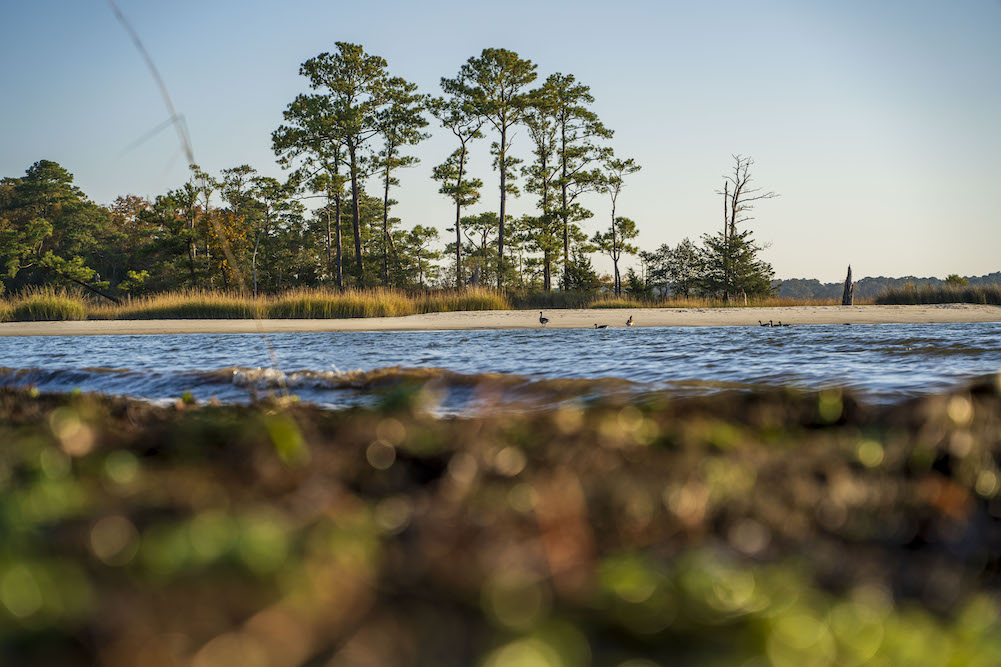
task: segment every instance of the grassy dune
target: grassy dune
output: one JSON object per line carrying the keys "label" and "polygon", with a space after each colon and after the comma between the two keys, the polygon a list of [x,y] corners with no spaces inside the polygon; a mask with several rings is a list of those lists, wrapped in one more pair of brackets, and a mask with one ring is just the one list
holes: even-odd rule
{"label": "grassy dune", "polygon": [[426,665],[648,667],[652,665],[1001,665],[998,540],[1001,536],[1001,387],[995,377],[972,389],[883,408],[866,407],[841,392],[739,394],[689,400],[652,398],[638,405],[607,402],[528,413],[437,420],[422,412],[421,384],[389,390],[380,407],[329,412],[280,401],[247,407],[178,405],[167,409],[129,400],[0,390],[0,528],[0,663],[15,665]]}

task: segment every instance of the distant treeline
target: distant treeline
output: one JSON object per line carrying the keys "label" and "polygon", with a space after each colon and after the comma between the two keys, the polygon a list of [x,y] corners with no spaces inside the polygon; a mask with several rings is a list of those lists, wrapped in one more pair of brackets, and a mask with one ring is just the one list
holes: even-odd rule
{"label": "distant treeline", "polygon": [[[944,288],[947,284],[946,279],[930,277],[922,278],[911,276],[893,278],[881,277],[867,277],[855,282],[855,296],[857,300],[866,299],[873,299],[890,290],[899,290],[911,285],[916,288],[930,287],[935,288]],[[777,287],[779,296],[800,299],[840,299],[844,286],[844,282],[830,283],[822,283],[816,279],[790,279],[773,282]],[[1001,285],[1001,271],[981,276],[968,276],[963,278],[970,287]]]}

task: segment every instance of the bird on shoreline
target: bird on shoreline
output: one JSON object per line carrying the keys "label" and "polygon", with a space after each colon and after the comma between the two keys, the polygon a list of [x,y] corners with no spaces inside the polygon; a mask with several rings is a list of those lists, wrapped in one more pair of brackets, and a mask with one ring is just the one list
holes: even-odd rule
{"label": "bird on shoreline", "polygon": [[784,324],[780,322],[782,321],[778,321],[774,326],[785,327],[792,326],[789,324]]}
{"label": "bird on shoreline", "polygon": [[596,329],[606,329],[608,325],[607,324],[599,325],[596,322],[594,325],[595,330]]}
{"label": "bird on shoreline", "polygon": [[766,327],[770,327],[774,326],[771,320],[767,323],[763,323],[760,319],[758,322],[759,326]]}
{"label": "bird on shoreline", "polygon": [[544,326],[549,322],[548,318],[544,317],[542,311],[540,311],[540,315],[539,320],[541,325]]}
{"label": "bird on shoreline", "polygon": [[629,327],[633,326],[634,322],[633,318],[630,314],[630,316],[626,322],[626,326]]}

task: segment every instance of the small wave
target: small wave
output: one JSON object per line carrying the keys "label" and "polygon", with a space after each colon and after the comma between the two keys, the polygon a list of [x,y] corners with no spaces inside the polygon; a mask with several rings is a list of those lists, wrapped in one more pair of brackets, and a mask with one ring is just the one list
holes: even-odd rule
{"label": "small wave", "polygon": [[570,378],[548,379],[515,374],[497,373],[482,373],[466,374],[435,367],[389,367],[370,370],[334,371],[299,370],[286,373],[272,368],[254,368],[233,367],[205,373],[206,376],[222,379],[228,378],[234,385],[259,389],[299,388],[322,389],[373,389],[402,384],[422,384],[430,382],[459,387],[490,386],[507,389],[516,389],[534,393],[565,393],[580,394],[598,391],[619,391],[642,387],[637,383],[619,378]]}
{"label": "small wave", "polygon": [[127,395],[157,402],[189,393],[200,399],[217,398],[225,402],[245,402],[263,393],[289,390],[305,400],[327,406],[341,406],[347,403],[364,403],[368,397],[383,390],[401,386],[429,386],[440,399],[441,407],[450,412],[462,411],[463,406],[495,404],[545,406],[571,399],[640,394],[651,386],[618,378],[541,378],[515,374],[495,373],[464,374],[440,368],[389,367],[370,370],[336,371],[301,370],[285,372],[271,368],[230,367],[205,371],[150,371],[94,367],[84,369],[0,368],[0,385],[17,386],[34,386],[47,392],[63,392],[77,389],[106,394]]}

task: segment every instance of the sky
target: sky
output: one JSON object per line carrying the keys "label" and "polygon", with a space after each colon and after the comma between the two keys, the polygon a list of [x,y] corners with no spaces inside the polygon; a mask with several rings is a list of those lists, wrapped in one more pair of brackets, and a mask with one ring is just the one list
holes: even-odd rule
{"label": "sky", "polygon": [[[297,71],[302,62],[347,40],[387,59],[390,72],[416,82],[425,93],[440,94],[439,81],[486,47],[510,49],[538,64],[539,82],[553,72],[569,73],[592,89],[595,113],[616,133],[610,143],[618,156],[635,158],[643,170],[628,179],[616,213],[636,220],[644,250],[717,231],[723,222],[720,190],[735,153],[752,157],[754,183],[781,196],[760,203],[750,224],[778,278],[842,280],[850,263],[855,277],[980,275],[1001,269],[1001,0],[842,0],[835,2],[788,0],[689,2],[630,0],[510,0],[500,4],[435,0],[349,2],[234,0],[117,1],[144,43],[187,125],[197,162],[212,174],[245,163],[280,179],[270,139],[289,101],[309,88]],[[183,184],[189,173],[176,135],[169,127],[140,142],[169,117],[157,86],[128,35],[103,0],[37,0],[5,3],[0,11],[0,176],[19,176],[38,159],[54,160],[69,170],[88,197],[103,205],[126,193],[152,197]],[[444,235],[454,211],[429,174],[454,148],[447,132],[431,125],[432,137],[415,149],[422,163],[402,174],[395,212],[405,226],[435,225]],[[474,145],[473,173],[486,183],[474,212],[497,209],[497,174],[490,169],[489,138]],[[583,227],[589,235],[609,225],[610,204],[597,195],[585,202],[595,215]],[[514,216],[535,210],[534,197],[525,193],[507,206]],[[530,158],[528,134],[520,129],[512,142],[515,155]],[[611,262],[595,258],[597,268],[608,271]]]}

